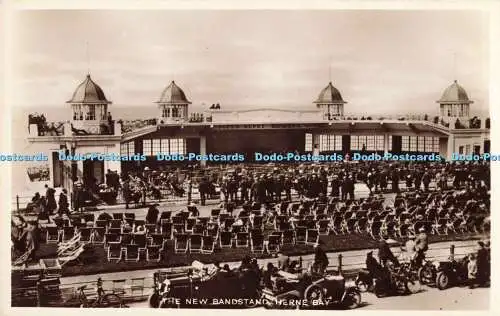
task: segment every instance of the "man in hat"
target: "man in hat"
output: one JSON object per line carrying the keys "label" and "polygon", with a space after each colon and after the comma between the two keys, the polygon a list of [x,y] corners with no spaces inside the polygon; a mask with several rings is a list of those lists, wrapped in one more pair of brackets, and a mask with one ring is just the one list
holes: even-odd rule
{"label": "man in hat", "polygon": [[416,250],[415,262],[417,266],[421,266],[422,262],[425,258],[425,253],[428,249],[428,237],[426,231],[424,227],[420,227],[419,231],[419,235],[416,237],[415,242],[415,252]]}
{"label": "man in hat", "polygon": [[399,266],[399,262],[397,258],[394,255],[387,241],[389,237],[385,234],[379,244],[378,253],[379,260],[380,264],[384,267],[386,267],[388,261],[392,262],[394,265]]}
{"label": "man in hat", "polygon": [[404,248],[404,252],[405,250],[408,259],[410,260],[414,260],[416,255],[415,244],[415,240],[416,236],[414,234],[410,233],[408,236],[408,240],[406,242]]}

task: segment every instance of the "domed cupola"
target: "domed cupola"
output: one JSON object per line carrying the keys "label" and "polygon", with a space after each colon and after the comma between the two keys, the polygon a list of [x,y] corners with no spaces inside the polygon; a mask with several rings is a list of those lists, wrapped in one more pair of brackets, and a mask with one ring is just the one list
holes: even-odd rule
{"label": "domed cupola", "polygon": [[441,98],[436,102],[440,104],[440,115],[443,117],[469,117],[469,107],[474,101],[470,100],[464,88],[455,80],[443,93]]}
{"label": "domed cupola", "polygon": [[188,120],[188,105],[192,103],[190,102],[183,91],[173,80],[170,85],[165,88],[162,93],[159,100],[156,102],[160,110],[160,116],[159,121],[165,123],[169,122],[184,121]]}
{"label": "domed cupola", "polygon": [[99,85],[92,80],[92,79],[89,73],[83,82],[78,85],[71,98],[67,103],[71,105],[72,109],[72,124],[74,129],[82,130],[82,133],[95,134],[109,133],[111,127],[109,125],[110,116],[108,111],[108,107],[112,102],[108,101],[103,91]]}
{"label": "domed cupola", "polygon": [[320,93],[315,103],[322,113],[324,118],[328,120],[343,116],[344,112],[344,106],[347,102],[343,100],[343,99],[338,89],[333,86],[331,81]]}

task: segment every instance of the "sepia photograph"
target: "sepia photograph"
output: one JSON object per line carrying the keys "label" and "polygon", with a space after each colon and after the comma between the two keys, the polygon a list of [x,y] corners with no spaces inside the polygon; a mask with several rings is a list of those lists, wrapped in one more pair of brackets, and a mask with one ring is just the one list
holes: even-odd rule
{"label": "sepia photograph", "polygon": [[11,17],[10,104],[12,149],[1,153],[0,160],[11,168],[10,216],[11,220],[11,307],[222,309],[269,310],[371,310],[488,311],[490,307],[490,194],[491,186],[490,163],[500,159],[490,148],[490,54],[491,16],[487,10],[307,10],[120,10],[13,10]]}

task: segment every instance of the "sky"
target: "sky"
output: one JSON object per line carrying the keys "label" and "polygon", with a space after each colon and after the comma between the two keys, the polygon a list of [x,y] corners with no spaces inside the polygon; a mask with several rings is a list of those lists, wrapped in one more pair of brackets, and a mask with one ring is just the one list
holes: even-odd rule
{"label": "sky", "polygon": [[61,11],[40,10],[36,11],[19,11],[14,18],[13,69],[13,106],[51,108],[67,107],[66,103],[89,69],[93,79],[102,87],[113,107],[136,106],[153,108],[163,89],[173,80],[183,89],[195,108],[205,108],[214,103],[220,103],[225,110],[247,108],[293,108],[314,109],[313,101],[330,80],[348,103],[345,108],[345,113],[395,114],[418,113],[438,113],[437,102],[446,87],[456,78],[475,102],[472,111],[479,114],[488,112],[489,60],[488,15],[479,11],[267,11],[172,11]]}

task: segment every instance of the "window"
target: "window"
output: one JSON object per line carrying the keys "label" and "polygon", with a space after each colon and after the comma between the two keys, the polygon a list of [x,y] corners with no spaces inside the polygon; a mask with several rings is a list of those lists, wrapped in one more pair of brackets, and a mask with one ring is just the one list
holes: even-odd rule
{"label": "window", "polygon": [[424,137],[418,137],[417,140],[417,151],[422,152],[426,151],[425,150],[425,144],[426,138]]}
{"label": "window", "polygon": [[322,134],[324,135],[320,135],[319,142],[319,147],[320,151],[341,151],[342,149],[342,136],[340,135],[328,134]]}
{"label": "window", "polygon": [[175,108],[172,108],[172,116],[173,118],[177,118],[180,117],[179,109],[177,107],[173,107]]}
{"label": "window", "polygon": [[305,151],[308,152],[312,151],[313,148],[312,143],[312,134],[308,133],[306,133],[305,136]]}
{"label": "window", "polygon": [[74,111],[73,120],[83,120],[83,118],[82,105],[78,104],[79,105],[74,105],[73,108]]}
{"label": "window", "polygon": [[459,154],[463,154],[464,152],[464,146],[459,146]]}
{"label": "window", "polygon": [[160,139],[153,139],[152,142],[152,153],[153,155],[157,155],[157,154],[162,152],[161,150],[161,146]]}
{"label": "window", "polygon": [[165,106],[164,105],[162,113],[162,117],[168,118],[169,116],[170,118],[170,108]]}
{"label": "window", "polygon": [[471,152],[471,145],[466,145],[465,149],[465,153],[468,154],[472,153]]}
{"label": "window", "polygon": [[132,140],[132,142],[121,143],[120,148],[120,154],[123,155],[128,155],[126,156],[134,155],[135,153],[135,144]]}
{"label": "window", "polygon": [[451,105],[447,105],[446,108],[447,106],[447,116],[452,116],[452,112]]}
{"label": "window", "polygon": [[143,154],[146,155],[151,156],[152,154],[152,143],[151,139],[144,139],[143,142]]}
{"label": "window", "polygon": [[95,120],[96,118],[96,110],[95,105],[90,105],[86,106],[86,113],[85,120]]}
{"label": "window", "polygon": [[383,151],[384,149],[384,136],[382,135],[356,136],[358,135],[354,136],[351,136],[351,150],[362,150],[364,149],[370,151]]}

